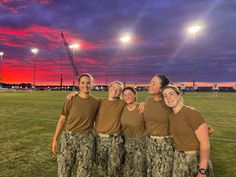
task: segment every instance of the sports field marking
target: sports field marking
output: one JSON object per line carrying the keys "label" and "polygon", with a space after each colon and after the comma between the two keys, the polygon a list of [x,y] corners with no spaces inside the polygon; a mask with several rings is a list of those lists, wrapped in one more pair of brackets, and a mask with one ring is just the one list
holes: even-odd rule
{"label": "sports field marking", "polygon": [[232,139],[224,138],[210,138],[210,139],[223,141],[227,141],[236,142],[236,139]]}

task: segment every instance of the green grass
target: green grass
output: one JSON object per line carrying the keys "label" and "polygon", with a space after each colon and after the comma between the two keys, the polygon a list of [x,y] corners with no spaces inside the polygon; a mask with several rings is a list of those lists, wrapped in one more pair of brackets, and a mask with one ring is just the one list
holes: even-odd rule
{"label": "green grass", "polygon": [[[63,103],[65,97],[69,92],[38,91],[36,92],[24,92],[19,91],[15,92],[0,92],[0,177],[52,177],[57,176],[57,165],[56,158],[50,151],[51,142],[55,128],[56,122],[58,118],[60,109]],[[192,93],[186,93],[184,96],[185,103],[194,107],[201,111],[205,118],[213,127],[215,131],[212,136],[211,145],[211,159],[213,163],[214,171],[216,177],[232,177],[236,176],[236,119],[235,120],[236,110],[236,93],[220,93],[218,98],[214,98],[212,93],[197,93],[196,95]],[[99,98],[106,97],[107,92],[94,92],[93,94]],[[143,101],[147,95],[147,93],[140,93],[138,100]],[[218,138],[223,138],[226,140],[221,140]]]}

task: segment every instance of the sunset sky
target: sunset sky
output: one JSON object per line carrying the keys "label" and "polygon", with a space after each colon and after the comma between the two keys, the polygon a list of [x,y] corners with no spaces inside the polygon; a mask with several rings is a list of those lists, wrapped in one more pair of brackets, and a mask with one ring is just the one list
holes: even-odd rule
{"label": "sunset sky", "polygon": [[[199,82],[236,82],[236,0],[211,0],[207,1],[197,0],[167,0],[161,1],[151,0],[53,0],[0,0],[0,51],[4,51],[3,60],[3,83],[33,83],[33,62],[36,66],[36,84],[60,84],[60,77],[62,72],[64,84],[72,84],[73,78],[73,70],[59,33],[63,31],[68,43],[80,43],[80,49],[74,51],[74,59],[79,73],[90,73],[94,76],[97,83],[105,83],[117,79],[123,81],[124,75],[124,60],[126,68],[126,83],[147,83],[155,73],[165,74],[174,82],[190,82],[194,79]],[[195,42],[187,30],[193,23],[201,26],[200,32],[195,35]],[[131,40],[125,47],[120,41],[120,36],[125,33],[131,34]],[[39,48],[39,53],[34,56],[31,51],[33,47]]]}

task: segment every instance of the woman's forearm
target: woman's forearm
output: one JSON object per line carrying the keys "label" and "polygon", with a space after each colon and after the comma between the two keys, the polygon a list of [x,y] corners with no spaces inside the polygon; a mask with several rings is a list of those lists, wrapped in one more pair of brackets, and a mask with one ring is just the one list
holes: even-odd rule
{"label": "woman's forearm", "polygon": [[199,167],[202,168],[206,169],[207,167],[210,151],[210,146],[208,132],[208,127],[206,123],[202,124],[195,132],[195,133],[200,144],[199,150],[200,152],[200,158]]}
{"label": "woman's forearm", "polygon": [[64,127],[65,121],[65,116],[63,116],[61,115],[57,124],[53,139],[53,141],[57,141],[58,138],[63,127]]}
{"label": "woman's forearm", "polygon": [[199,167],[202,168],[206,169],[207,167],[209,157],[210,151],[210,145],[208,141],[208,143],[206,142],[201,144],[200,145],[200,158]]}

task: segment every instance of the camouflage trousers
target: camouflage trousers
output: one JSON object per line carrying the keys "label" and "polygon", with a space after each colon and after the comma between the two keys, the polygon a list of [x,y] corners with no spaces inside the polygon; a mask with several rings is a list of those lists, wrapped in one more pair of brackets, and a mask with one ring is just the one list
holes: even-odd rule
{"label": "camouflage trousers", "polygon": [[161,138],[163,139],[156,139],[148,138],[147,141],[147,176],[150,177],[170,177],[172,176],[172,172],[174,155],[174,149],[172,144],[173,142],[172,138],[169,136],[165,137]]}
{"label": "camouflage trousers", "polygon": [[124,177],[146,177],[146,137],[142,137],[144,138],[125,138],[125,145],[124,143],[125,151],[125,160],[123,168],[123,173]]}
{"label": "camouflage trousers", "polygon": [[[199,159],[199,153],[196,151],[189,151],[183,152],[185,151],[179,151],[175,150],[174,155],[174,160],[173,173],[173,177],[196,177],[197,174],[199,169],[198,167]],[[209,160],[208,166],[207,177],[213,177],[213,170],[211,162]]]}
{"label": "camouflage trousers", "polygon": [[121,175],[121,166],[123,162],[124,156],[124,147],[123,145],[124,141],[122,136],[120,135],[116,136],[106,137],[98,137],[97,140],[97,155],[96,157],[98,169],[98,175],[101,177],[120,177]]}
{"label": "camouflage trousers", "polygon": [[57,157],[58,165],[58,176],[61,177],[70,177],[72,173],[73,167],[76,163],[77,165],[77,177],[90,177],[91,175],[92,168],[93,164],[94,150],[94,145],[95,141],[94,137],[91,132],[84,134],[74,133],[66,131],[65,130],[62,134],[60,144],[60,149],[58,153],[58,159]]}

